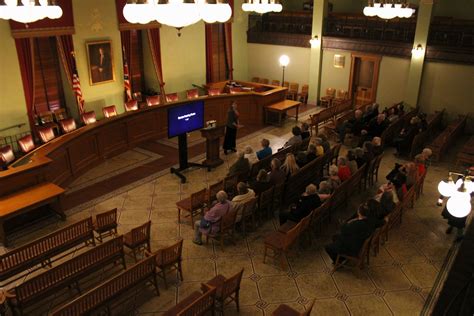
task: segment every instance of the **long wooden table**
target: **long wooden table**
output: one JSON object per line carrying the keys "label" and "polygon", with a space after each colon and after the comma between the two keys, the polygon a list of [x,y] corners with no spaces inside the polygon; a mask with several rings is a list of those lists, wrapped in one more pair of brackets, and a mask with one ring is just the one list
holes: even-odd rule
{"label": "long wooden table", "polygon": [[14,193],[5,197],[0,197],[0,242],[7,247],[7,241],[4,224],[7,219],[20,215],[37,208],[49,204],[51,204],[53,210],[63,219],[66,217],[61,207],[60,196],[64,193],[64,189],[52,183],[43,183]]}
{"label": "long wooden table", "polygon": [[[301,104],[301,102],[292,100],[285,100],[265,106],[265,122],[268,124],[272,124],[280,126],[282,125],[283,118],[283,114],[284,115],[288,116],[286,111],[296,108],[296,113],[295,118],[297,122],[298,120],[299,107]],[[278,121],[276,122],[273,121],[269,119],[270,115],[270,113],[276,113],[278,117]]]}
{"label": "long wooden table", "polygon": [[[53,183],[61,187],[65,187],[83,173],[109,158],[135,147],[145,141],[167,137],[167,108],[191,102],[188,99],[179,101],[153,106],[122,114],[115,117],[101,120],[93,124],[82,127],[75,131],[59,137],[42,146],[10,165],[6,171],[0,171],[0,197],[12,194],[24,189],[46,182]],[[228,109],[232,101],[236,101],[239,109],[241,122],[245,125],[264,125],[264,107],[284,100],[287,88],[253,83],[238,82],[244,86],[251,87],[255,91],[232,94],[223,94],[215,96],[202,96],[193,100],[203,100],[205,105],[204,120],[216,120],[218,124],[226,122]],[[209,85],[224,89],[226,83],[222,82]]]}

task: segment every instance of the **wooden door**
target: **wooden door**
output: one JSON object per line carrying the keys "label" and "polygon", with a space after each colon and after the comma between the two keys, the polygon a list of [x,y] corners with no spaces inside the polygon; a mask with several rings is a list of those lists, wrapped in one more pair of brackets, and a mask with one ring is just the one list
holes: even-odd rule
{"label": "wooden door", "polygon": [[351,69],[349,85],[349,94],[351,97],[355,106],[360,106],[366,104],[375,102],[377,89],[380,63],[381,57],[372,55],[360,54],[353,53],[352,56]]}

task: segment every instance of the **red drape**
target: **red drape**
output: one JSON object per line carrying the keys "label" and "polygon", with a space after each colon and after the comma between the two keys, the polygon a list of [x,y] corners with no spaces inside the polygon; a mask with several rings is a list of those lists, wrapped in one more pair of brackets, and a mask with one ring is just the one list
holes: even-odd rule
{"label": "red drape", "polygon": [[27,109],[27,113],[30,124],[31,130],[34,131],[36,116],[34,107],[35,101],[35,92],[34,69],[34,47],[32,38],[19,38],[15,40],[16,48],[19,61],[22,80],[24,93]]}
{"label": "red drape", "polygon": [[[131,62],[132,58],[131,54],[132,52],[132,35],[130,30],[123,30],[120,32],[121,36],[122,49],[123,57],[123,66],[125,69],[125,61],[127,61],[128,71],[129,76],[128,76],[130,84],[129,86],[130,90],[130,95],[133,95],[133,86],[132,81],[133,79],[131,75],[133,73],[132,70]],[[125,70],[124,68],[124,72],[125,74]]]}
{"label": "red drape", "polygon": [[232,44],[232,23],[229,22],[224,24],[224,33],[225,49],[226,57],[227,67],[229,74],[229,78],[227,78],[233,80],[233,65]]}
{"label": "red drape", "polygon": [[213,54],[212,33],[212,24],[205,24],[205,29],[206,51],[206,82],[209,83],[213,81],[212,75],[213,73]]}
{"label": "red drape", "polygon": [[72,87],[73,76],[74,70],[74,58],[73,56],[74,48],[72,35],[61,35],[56,37],[58,55],[61,61],[62,65],[67,77],[69,83]]}
{"label": "red drape", "polygon": [[165,96],[164,86],[162,66],[161,59],[160,34],[160,28],[152,28],[147,30],[147,35],[150,49],[157,78],[160,84],[161,96]]}

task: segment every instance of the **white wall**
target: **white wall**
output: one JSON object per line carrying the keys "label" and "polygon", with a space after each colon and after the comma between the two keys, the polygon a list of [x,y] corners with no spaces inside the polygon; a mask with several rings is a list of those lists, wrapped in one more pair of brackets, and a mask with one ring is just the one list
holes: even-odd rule
{"label": "white wall", "polygon": [[248,43],[248,74],[249,78],[256,77],[269,79],[270,81],[275,80],[282,81],[282,68],[279,64],[279,57],[284,54],[289,56],[290,62],[285,71],[285,81],[294,82],[299,83],[300,87],[304,84],[308,84],[309,80],[309,71],[310,49],[306,48],[295,47],[274,45],[256,44]]}
{"label": "white wall", "polygon": [[[334,50],[324,50],[323,53],[322,67],[321,84],[320,95],[325,96],[327,88],[334,88],[337,90],[343,89],[349,91],[349,81],[351,65],[351,54],[350,52]],[[336,54],[345,56],[345,64],[343,68],[338,68],[334,67],[334,56]]]}
{"label": "white wall", "polygon": [[410,64],[410,60],[408,59],[383,56],[380,65],[376,102],[384,107],[403,101]]}

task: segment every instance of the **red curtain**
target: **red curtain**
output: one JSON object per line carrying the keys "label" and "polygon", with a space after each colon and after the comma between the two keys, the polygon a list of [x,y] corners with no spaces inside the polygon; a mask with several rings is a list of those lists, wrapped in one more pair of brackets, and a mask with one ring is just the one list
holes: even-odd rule
{"label": "red curtain", "polygon": [[232,23],[229,22],[224,24],[224,36],[225,48],[226,58],[227,68],[229,73],[229,77],[228,79],[232,80],[233,78],[233,65],[232,44]]}
{"label": "red curtain", "polygon": [[32,38],[19,38],[15,40],[16,48],[19,61],[22,80],[24,93],[27,109],[27,113],[30,124],[31,130],[35,131],[36,115],[34,107],[35,101],[35,92],[34,69],[34,47]]}
{"label": "red curtain", "polygon": [[157,78],[160,84],[161,96],[165,96],[164,85],[162,67],[161,58],[160,35],[159,28],[152,28],[147,30],[147,35],[150,49]]}
{"label": "red curtain", "polygon": [[74,70],[74,55],[73,57],[74,49],[73,40],[72,35],[61,35],[56,37],[58,55],[60,59],[66,74],[69,83],[72,88],[72,82]]}
{"label": "red curtain", "polygon": [[213,56],[212,29],[212,24],[205,24],[205,29],[206,51],[206,82],[210,84],[213,80],[212,76],[213,72]]}
{"label": "red curtain", "polygon": [[130,30],[122,30],[121,32],[120,30],[121,38],[123,58],[124,75],[125,73],[125,61],[127,61],[128,71],[128,78],[130,83],[129,85],[130,95],[133,95],[132,72],[132,68],[131,64],[132,56],[131,57],[132,51],[132,34]]}

